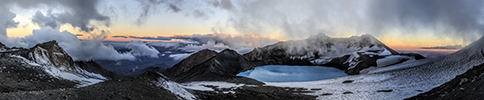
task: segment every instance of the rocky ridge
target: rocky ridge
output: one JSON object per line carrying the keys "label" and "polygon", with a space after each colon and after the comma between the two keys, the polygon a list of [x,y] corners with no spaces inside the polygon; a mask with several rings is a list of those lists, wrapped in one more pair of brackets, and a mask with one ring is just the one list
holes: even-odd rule
{"label": "rocky ridge", "polygon": [[[200,61],[196,61],[202,63],[197,64],[193,63],[187,65],[195,65],[190,69],[175,76],[169,77],[173,81],[184,83],[182,82],[201,81],[223,81],[236,83],[259,84],[264,84],[260,82],[253,79],[237,76],[238,73],[243,71],[252,69],[256,66],[235,51],[226,49],[207,60],[202,62]],[[201,58],[198,56],[206,56],[204,55],[197,55],[205,52],[215,52],[213,51],[208,51],[204,50],[206,51],[201,51],[195,55],[190,56],[188,59]],[[171,70],[167,70],[163,73],[166,73]],[[184,62],[179,62],[182,63]]]}
{"label": "rocky ridge", "polygon": [[174,77],[182,73],[186,72],[196,66],[208,60],[218,54],[217,53],[217,52],[211,50],[205,49],[204,50],[198,51],[198,52],[191,55],[185,59],[184,59],[172,67],[168,69],[165,71],[163,71],[163,75],[167,76],[168,77]]}

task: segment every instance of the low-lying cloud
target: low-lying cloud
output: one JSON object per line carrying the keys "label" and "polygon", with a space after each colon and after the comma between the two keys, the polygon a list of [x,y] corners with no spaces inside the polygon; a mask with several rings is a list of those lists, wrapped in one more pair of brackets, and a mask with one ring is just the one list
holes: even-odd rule
{"label": "low-lying cloud", "polygon": [[159,51],[152,47],[148,46],[141,41],[139,40],[131,40],[131,42],[125,46],[129,49],[131,49],[130,53],[136,56],[148,56],[154,58],[158,58]]}
{"label": "low-lying cloud", "polygon": [[258,47],[263,46],[277,42],[279,40],[262,37],[255,35],[249,34],[241,35],[235,34],[231,34],[215,33],[213,34],[207,34],[201,35],[203,34],[183,35],[178,35],[166,37],[162,36],[153,37],[149,37],[145,36],[146,37],[134,36],[123,36],[119,35],[115,36],[111,36],[114,38],[130,38],[137,39],[158,40],[165,40],[180,39],[184,40],[197,42],[201,44],[206,44],[210,41],[212,41],[216,43],[214,44],[221,43],[230,47]]}
{"label": "low-lying cloud", "polygon": [[67,31],[63,31],[61,32],[57,30],[51,29],[41,29],[39,30],[34,30],[31,35],[26,36],[21,39],[23,43],[28,45],[25,47],[32,47],[39,43],[48,42],[46,41],[56,40],[61,47],[76,61],[81,61],[81,60],[85,61],[94,60],[120,60],[125,59],[130,60],[134,60],[135,56],[129,53],[120,53],[115,50],[112,46],[107,46],[103,44],[103,39],[102,34],[96,38],[92,38],[92,40],[82,40],[78,39],[75,35]]}
{"label": "low-lying cloud", "polygon": [[460,49],[464,47],[463,45],[449,45],[445,46],[441,46],[429,47],[420,47],[420,49]]}
{"label": "low-lying cloud", "polygon": [[[277,40],[268,38],[260,37],[256,35],[240,35],[226,34],[217,33],[213,34],[207,34],[203,35],[199,34],[187,35],[179,35],[167,37],[157,36],[159,37],[150,37],[128,36],[111,36],[117,38],[131,38],[136,39],[159,40],[169,40],[178,39],[192,42],[194,43],[174,42],[146,42],[149,44],[154,46],[167,47],[174,47],[181,50],[188,52],[197,52],[204,49],[207,49],[219,52],[225,49],[232,49],[236,51],[240,54],[244,54],[250,52],[256,47],[261,47],[267,45],[272,44],[277,42]],[[183,59],[189,56],[190,53],[184,53],[180,54],[173,54],[168,56],[177,60]]]}

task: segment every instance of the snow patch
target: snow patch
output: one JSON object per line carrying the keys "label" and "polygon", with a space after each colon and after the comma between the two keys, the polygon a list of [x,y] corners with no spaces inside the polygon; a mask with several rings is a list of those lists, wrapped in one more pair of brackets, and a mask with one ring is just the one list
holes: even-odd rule
{"label": "snow patch", "polygon": [[163,78],[159,78],[158,81],[154,82],[158,87],[162,87],[170,91],[179,97],[178,99],[193,100],[197,99],[195,98],[197,97],[186,90],[179,84],[175,82],[171,81],[169,81]]}
{"label": "snow patch", "polygon": [[[194,90],[207,91],[216,91],[212,88],[208,87],[205,86],[214,86],[218,88],[229,88],[233,89],[238,88],[244,86],[255,86],[253,85],[238,84],[225,82],[211,81],[195,81],[197,82],[182,83],[182,86],[185,88]],[[224,93],[228,93],[231,91],[224,91]]]}
{"label": "snow patch", "polygon": [[389,50],[385,49],[382,53],[378,54],[381,56],[392,55],[392,54]]}
{"label": "snow patch", "polygon": [[83,87],[98,83],[103,81],[108,80],[108,79],[99,74],[89,72],[78,67],[75,67],[75,69],[70,69],[64,66],[58,67],[60,68],[55,67],[52,63],[48,62],[47,63],[48,59],[38,59],[41,58],[46,58],[45,55],[40,55],[36,53],[32,54],[30,54],[35,56],[37,62],[41,62],[42,64],[37,63],[29,60],[21,56],[17,55],[10,55],[10,57],[13,57],[23,59],[25,63],[34,66],[38,66],[44,70],[45,72],[54,77],[68,80],[73,81],[79,82],[79,84],[75,87]]}

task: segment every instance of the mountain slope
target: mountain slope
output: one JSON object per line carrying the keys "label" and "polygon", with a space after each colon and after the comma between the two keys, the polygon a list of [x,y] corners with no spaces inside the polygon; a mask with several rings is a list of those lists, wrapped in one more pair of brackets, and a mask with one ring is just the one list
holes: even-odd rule
{"label": "mountain slope", "polygon": [[205,49],[191,55],[185,59],[184,59],[172,67],[163,72],[163,76],[164,75],[171,78],[189,70],[198,65],[208,60],[213,57],[217,54],[217,52],[206,49]]}
{"label": "mountain slope", "polygon": [[[237,76],[235,75],[239,73],[239,72],[251,69],[255,67],[256,66],[235,51],[227,49],[225,49],[213,57],[204,62],[199,64],[195,66],[189,70],[171,78],[173,81],[184,83],[182,82],[201,81],[225,81],[239,83],[258,84],[262,84],[262,83],[255,80],[243,77]],[[195,56],[190,56],[190,57],[185,59],[191,59],[193,58],[189,58]]]}
{"label": "mountain slope", "polygon": [[432,90],[407,99],[416,100],[440,100],[444,99],[455,100],[457,99],[472,100],[482,99],[482,95],[484,95],[484,87],[480,86],[484,83],[484,76],[481,75],[484,74],[484,64],[482,64],[478,66],[474,66],[474,67],[463,74],[457,76],[453,79],[450,81],[443,84],[438,87],[432,89]]}
{"label": "mountain slope", "polygon": [[[455,53],[448,55],[448,57],[453,57],[457,58],[461,62],[478,63],[481,65],[469,64],[464,67],[456,67],[454,66],[451,68],[457,72],[461,72],[465,71],[465,73],[459,75],[454,78],[446,83],[434,88],[427,92],[423,93],[409,99],[481,99],[484,92],[484,88],[480,85],[484,84],[484,76],[482,76],[484,73],[484,35],[483,37],[460,50]],[[441,62],[444,63],[446,62]]]}
{"label": "mountain slope", "polygon": [[423,59],[424,57],[418,54],[402,54],[395,51],[385,45],[371,35],[354,36],[349,38],[332,38],[322,33],[303,40],[281,42],[260,48],[256,48],[251,52],[244,54],[246,58],[260,66],[261,65],[317,65],[330,66],[345,70],[349,74],[359,74],[364,69],[371,67],[383,67],[404,62],[410,60],[414,60]]}
{"label": "mountain slope", "polygon": [[103,69],[98,65],[92,62],[74,62],[70,56],[54,41],[39,44],[29,49],[17,48],[8,48],[4,47],[5,51],[0,52],[0,77],[2,78],[0,88],[4,92],[27,91],[52,89],[61,88],[80,87],[89,85],[116,77],[116,75],[108,71]]}

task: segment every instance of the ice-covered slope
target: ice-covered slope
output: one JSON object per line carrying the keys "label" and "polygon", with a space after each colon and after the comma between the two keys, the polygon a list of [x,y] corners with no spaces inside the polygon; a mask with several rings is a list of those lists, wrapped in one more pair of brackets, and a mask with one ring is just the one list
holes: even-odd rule
{"label": "ice-covered slope", "polygon": [[276,44],[254,49],[253,51],[244,55],[245,57],[259,65],[276,65],[280,64],[285,65],[289,65],[293,64],[300,65],[322,65],[335,67],[344,70],[349,74],[360,74],[361,70],[371,67],[384,67],[390,65],[399,63],[410,60],[421,59],[425,57],[417,54],[401,54],[391,49],[371,35],[367,35],[355,36],[347,38],[332,38],[322,33],[303,40],[289,41],[276,43]]}
{"label": "ice-covered slope", "polygon": [[453,79],[454,77],[463,73],[474,66],[484,63],[484,38],[482,38],[468,46],[452,54],[436,58],[413,61],[376,69],[369,71],[369,74],[356,75],[334,79],[309,82],[274,83],[265,83],[272,86],[295,87],[300,87],[310,89],[315,93],[307,93],[309,94],[319,96],[318,99],[367,99],[371,100],[380,99],[402,99],[414,96],[418,94],[429,90]]}

